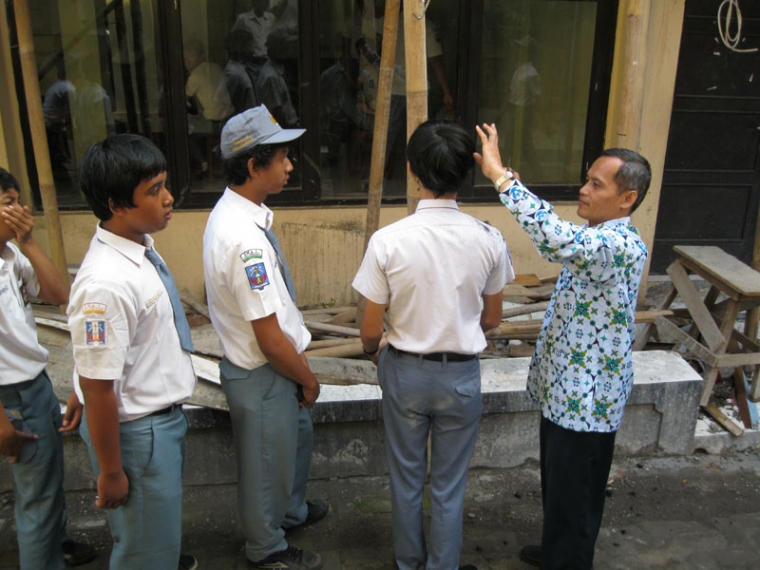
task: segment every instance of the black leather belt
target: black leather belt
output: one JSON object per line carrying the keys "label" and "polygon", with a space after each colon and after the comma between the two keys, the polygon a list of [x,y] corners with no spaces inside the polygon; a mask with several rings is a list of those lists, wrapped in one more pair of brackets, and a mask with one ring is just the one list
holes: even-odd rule
{"label": "black leather belt", "polygon": [[183,404],[177,403],[163,409],[157,410],[147,415],[151,416],[155,416],[166,415],[178,408],[182,410]]}
{"label": "black leather belt", "polygon": [[448,352],[438,352],[423,354],[412,353],[398,349],[392,345],[389,345],[389,352],[395,356],[403,355],[432,361],[441,362],[445,360],[448,362],[463,362],[478,358],[478,354],[464,354]]}

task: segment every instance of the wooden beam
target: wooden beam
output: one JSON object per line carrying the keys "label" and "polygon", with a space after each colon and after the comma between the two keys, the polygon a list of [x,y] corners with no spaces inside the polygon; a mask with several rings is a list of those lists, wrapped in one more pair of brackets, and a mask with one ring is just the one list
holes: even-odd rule
{"label": "wooden beam", "polygon": [[70,284],[69,280],[57,199],[54,183],[42,107],[42,99],[37,72],[36,60],[28,0],[21,0],[14,2],[17,35],[29,124],[45,220],[47,225],[47,234],[51,260],[68,289]]}
{"label": "wooden beam", "polygon": [[[407,113],[407,140],[420,124],[428,119],[428,86],[426,40],[426,20],[425,11],[427,3],[423,0],[404,0],[404,9],[403,13],[405,44],[405,58]],[[419,198],[420,189],[418,184],[407,170],[407,214],[414,214]]]}

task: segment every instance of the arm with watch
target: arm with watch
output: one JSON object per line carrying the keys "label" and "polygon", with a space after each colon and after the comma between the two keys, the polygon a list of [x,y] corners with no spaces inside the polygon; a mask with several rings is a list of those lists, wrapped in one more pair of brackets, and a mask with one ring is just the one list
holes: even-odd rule
{"label": "arm with watch", "polygon": [[483,174],[492,181],[501,201],[513,215],[534,244],[541,256],[551,262],[568,263],[576,268],[578,274],[588,270],[588,260],[594,259],[603,251],[611,250],[608,245],[617,241],[612,228],[590,227],[573,223],[562,219],[555,213],[552,205],[534,194],[521,182],[517,173],[503,165],[498,148],[498,135],[495,125],[485,124],[481,127],[475,126],[482,144],[481,153],[475,153],[475,160],[481,167]]}
{"label": "arm with watch", "polygon": [[377,304],[365,298],[365,305],[364,316],[360,333],[361,337],[363,353],[374,363],[377,364],[380,351],[387,344],[387,340],[383,335],[384,331],[383,322],[387,304]]}

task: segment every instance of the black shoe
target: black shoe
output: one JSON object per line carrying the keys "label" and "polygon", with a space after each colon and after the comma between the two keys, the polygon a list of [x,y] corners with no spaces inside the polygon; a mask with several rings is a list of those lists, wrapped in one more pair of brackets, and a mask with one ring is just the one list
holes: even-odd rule
{"label": "black shoe", "polygon": [[310,551],[290,546],[285,550],[273,553],[263,560],[256,562],[248,561],[248,567],[253,569],[270,570],[320,570],[323,566],[323,562],[320,555]]}
{"label": "black shoe", "polygon": [[66,539],[62,544],[62,549],[65,565],[71,567],[82,565],[87,563],[95,559],[97,555],[95,549],[88,544],[84,543],[79,543],[69,539]]}
{"label": "black shoe", "polygon": [[534,566],[539,567],[541,562],[541,547],[537,545],[527,545],[522,548],[519,554],[520,560],[530,565]]}
{"label": "black shoe", "polygon": [[329,505],[324,499],[312,499],[306,501],[308,511],[306,519],[301,523],[292,527],[282,528],[288,532],[298,529],[300,529],[313,524],[323,519],[328,513],[329,509]]}
{"label": "black shoe", "polygon": [[196,570],[198,567],[198,562],[194,556],[185,554],[181,554],[179,559],[178,570]]}

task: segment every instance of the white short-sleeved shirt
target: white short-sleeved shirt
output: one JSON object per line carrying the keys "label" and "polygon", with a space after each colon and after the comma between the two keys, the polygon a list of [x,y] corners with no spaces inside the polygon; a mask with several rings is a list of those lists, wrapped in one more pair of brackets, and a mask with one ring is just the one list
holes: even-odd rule
{"label": "white short-sleeved shirt", "polygon": [[23,255],[15,245],[7,243],[0,253],[0,340],[0,385],[10,385],[36,378],[45,367],[48,359],[48,351],[37,341],[37,330],[28,296],[38,296],[40,287],[38,279],[29,260]]}
{"label": "white short-sleeved shirt", "polygon": [[86,406],[79,383],[79,375],[96,380],[113,380],[121,422],[133,420],[185,401],[192,395],[196,381],[190,354],[181,348],[168,293],[155,268],[145,256],[145,249],[153,247],[153,239],[148,235],[144,246],[109,232],[98,226],[72,287],[68,312],[75,364],[75,390]]}
{"label": "white short-sleeved shirt", "polygon": [[486,348],[486,338],[480,326],[482,307],[481,295],[497,294],[514,275],[505,241],[498,230],[460,211],[455,200],[420,200],[416,213],[377,231],[372,237],[360,268],[352,284],[357,291],[369,300],[378,304],[388,304],[389,329],[387,339],[397,349],[416,353],[449,352],[474,355]]}
{"label": "white short-sleeved shirt", "polygon": [[204,235],[203,248],[203,260],[210,318],[219,336],[225,356],[233,363],[245,369],[252,370],[268,363],[258,345],[251,322],[276,313],[280,328],[299,354],[305,350],[312,337],[304,325],[302,316],[289,295],[277,255],[263,230],[271,228],[274,213],[264,205],[259,206],[227,188],[210,214]]}

